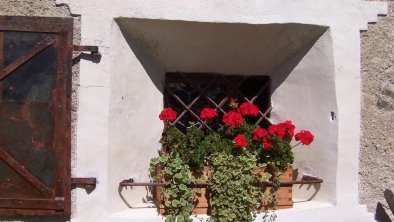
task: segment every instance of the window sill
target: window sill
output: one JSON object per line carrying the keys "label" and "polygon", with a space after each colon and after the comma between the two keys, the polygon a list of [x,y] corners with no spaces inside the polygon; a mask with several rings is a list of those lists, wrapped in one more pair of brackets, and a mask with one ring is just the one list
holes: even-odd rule
{"label": "window sill", "polygon": [[[127,209],[111,215],[111,218],[113,218],[117,221],[140,222],[140,221],[149,222],[160,222],[164,221],[164,217],[160,216],[157,212],[157,208],[152,204],[141,204],[133,208]],[[308,211],[321,208],[327,208],[335,206],[330,203],[325,202],[313,201],[306,201],[294,199],[294,203],[293,208],[285,209],[276,211],[276,213],[280,218],[280,215],[290,214],[293,212],[300,212],[305,211],[305,214],[308,214]],[[207,215],[198,215],[192,218],[197,222],[206,221],[208,217]]]}

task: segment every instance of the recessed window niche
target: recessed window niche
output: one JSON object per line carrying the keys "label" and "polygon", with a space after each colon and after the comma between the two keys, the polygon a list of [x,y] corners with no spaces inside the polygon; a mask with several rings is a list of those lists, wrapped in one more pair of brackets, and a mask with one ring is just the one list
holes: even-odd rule
{"label": "recessed window niche", "polygon": [[337,147],[338,127],[336,121],[331,118],[337,111],[335,88],[332,42],[329,28],[322,26],[292,23],[282,24],[211,23],[127,18],[116,18],[116,45],[114,49],[119,56],[113,59],[111,83],[111,95],[109,125],[109,137],[108,200],[111,212],[116,215],[148,215],[157,216],[156,208],[148,208],[149,193],[146,187],[136,187],[126,190],[118,187],[118,183],[124,179],[133,177],[135,181],[149,181],[147,170],[150,158],[157,155],[157,151],[160,147],[159,139],[164,126],[157,117],[163,106],[163,97],[165,78],[165,73],[199,73],[203,78],[205,73],[219,73],[225,75],[266,76],[270,79],[269,96],[273,107],[269,117],[274,123],[291,119],[299,129],[309,129],[315,133],[315,143],[310,147],[296,147],[294,168],[298,169],[298,179],[304,174],[316,176],[323,179],[324,183],[320,185],[293,185],[294,209],[305,209],[320,206],[330,205],[336,201]]}

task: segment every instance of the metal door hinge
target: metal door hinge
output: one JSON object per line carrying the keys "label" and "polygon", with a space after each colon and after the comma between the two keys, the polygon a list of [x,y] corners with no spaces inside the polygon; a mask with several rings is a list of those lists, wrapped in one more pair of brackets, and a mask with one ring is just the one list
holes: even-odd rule
{"label": "metal door hinge", "polygon": [[73,51],[86,52],[91,52],[91,54],[97,56],[101,56],[101,54],[100,54],[98,46],[85,46],[77,45],[73,45]]}
{"label": "metal door hinge", "polygon": [[71,178],[72,189],[73,188],[80,187],[85,189],[89,192],[93,191],[96,188],[97,180],[96,178]]}

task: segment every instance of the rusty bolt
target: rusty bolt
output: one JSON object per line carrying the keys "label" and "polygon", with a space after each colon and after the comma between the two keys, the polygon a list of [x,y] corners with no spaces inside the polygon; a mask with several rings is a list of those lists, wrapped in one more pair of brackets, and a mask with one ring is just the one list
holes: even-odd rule
{"label": "rusty bolt", "polygon": [[63,207],[63,203],[61,202],[57,202],[56,205],[57,209],[62,209]]}

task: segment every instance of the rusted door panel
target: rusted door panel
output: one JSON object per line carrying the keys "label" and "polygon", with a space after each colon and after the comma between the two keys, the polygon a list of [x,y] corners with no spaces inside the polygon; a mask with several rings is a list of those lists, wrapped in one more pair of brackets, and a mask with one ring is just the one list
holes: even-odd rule
{"label": "rusted door panel", "polygon": [[70,103],[71,81],[72,33],[72,19],[62,18],[0,17],[0,215],[70,215],[70,191],[71,187],[70,164]]}
{"label": "rusted door panel", "polygon": [[2,142],[1,148],[11,156],[18,162],[23,164],[29,171],[47,186],[53,186],[54,170],[56,167],[56,152],[53,145],[55,121],[51,115],[50,108],[50,104],[46,103],[16,102],[2,102],[0,110],[0,139]]}
{"label": "rusted door panel", "polygon": [[[57,59],[56,61],[57,50],[55,46],[51,45],[41,50],[35,50],[39,53],[27,61],[6,77],[2,81],[2,101],[22,101],[26,100],[35,101],[50,101],[53,89],[56,87],[56,73]],[[32,33],[33,38],[26,38],[29,33],[23,32],[6,32],[4,35],[4,66],[6,67],[28,54],[29,50],[34,50],[36,45],[42,41],[48,40],[49,41],[55,39],[54,35],[48,35],[40,33]]]}
{"label": "rusted door panel", "polygon": [[2,199],[7,198],[41,198],[43,195],[21,176],[12,168],[4,162],[0,162],[0,181],[2,181],[0,185],[0,195]]}

